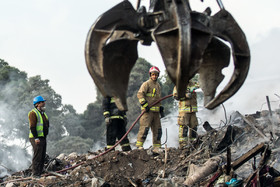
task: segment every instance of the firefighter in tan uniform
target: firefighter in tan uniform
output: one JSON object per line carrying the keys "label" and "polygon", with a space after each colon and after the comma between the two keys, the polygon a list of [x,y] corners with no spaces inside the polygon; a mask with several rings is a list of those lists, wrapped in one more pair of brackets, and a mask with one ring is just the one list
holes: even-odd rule
{"label": "firefighter in tan uniform", "polygon": [[173,91],[173,95],[176,100],[179,100],[179,114],[178,118],[179,132],[179,147],[182,148],[187,145],[188,141],[190,142],[194,141],[197,136],[197,132],[198,121],[196,115],[197,110],[198,112],[197,105],[197,95],[195,91],[198,87],[198,84],[196,84],[191,80],[190,80],[188,85],[186,91],[185,97],[181,98],[177,98],[177,93],[176,86],[175,86]]}
{"label": "firefighter in tan uniform", "polygon": [[150,79],[142,84],[137,94],[137,96],[142,107],[141,108],[142,112],[144,110],[146,111],[140,119],[140,125],[137,140],[136,146],[140,149],[142,149],[148,133],[150,126],[152,131],[153,137],[153,144],[154,150],[155,150],[161,147],[161,141],[162,131],[160,119],[160,110],[163,110],[163,107],[159,106],[162,105],[159,103],[151,107],[149,106],[161,98],[161,89],[160,85],[157,81],[160,71],[156,66],[150,68],[149,73],[150,75]]}

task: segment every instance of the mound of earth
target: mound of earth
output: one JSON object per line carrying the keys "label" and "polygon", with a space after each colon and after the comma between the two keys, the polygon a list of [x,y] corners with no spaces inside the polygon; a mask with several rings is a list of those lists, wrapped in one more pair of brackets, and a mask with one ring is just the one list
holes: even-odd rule
{"label": "mound of earth", "polygon": [[[179,149],[165,146],[159,152],[155,152],[152,148],[139,150],[137,149],[127,152],[117,151],[111,151],[105,154],[101,150],[84,154],[73,153],[68,155],[61,154],[56,158],[49,158],[45,166],[46,172],[41,178],[32,178],[30,169],[18,172],[8,177],[2,178],[1,186],[88,186],[186,186],[186,184],[193,184],[191,186],[206,186],[215,175],[230,161],[232,167],[225,181],[225,175],[221,174],[221,177],[215,181],[220,181],[223,176],[224,182],[229,181],[233,177],[245,182],[253,174],[257,171],[267,166],[274,169],[273,177],[277,180],[280,160],[280,152],[279,148],[280,141],[278,136],[272,140],[270,137],[271,131],[264,127],[274,126],[275,135],[280,133],[279,123],[272,123],[263,117],[253,115],[244,117],[237,112],[235,118],[239,120],[232,120],[231,124],[219,128],[213,129],[209,124],[205,124],[206,133],[198,136],[198,139],[182,149]],[[260,144],[265,145],[261,153],[268,149],[271,150],[270,155],[256,153],[249,157],[248,152]],[[234,169],[233,165],[241,156],[244,162]]]}

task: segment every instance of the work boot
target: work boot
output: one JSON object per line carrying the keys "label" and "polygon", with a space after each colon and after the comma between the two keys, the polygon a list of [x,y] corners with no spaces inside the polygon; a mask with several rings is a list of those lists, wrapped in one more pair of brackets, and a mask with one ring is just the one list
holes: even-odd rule
{"label": "work boot", "polygon": [[[111,148],[105,147],[105,149],[104,150],[106,151]],[[115,148],[111,150],[112,151],[116,150],[115,149]]]}
{"label": "work boot", "polygon": [[153,153],[157,153],[158,154],[163,153],[163,149],[162,149],[159,147],[154,147],[152,150]]}
{"label": "work boot", "polygon": [[188,145],[187,142],[188,141],[182,141],[184,142],[179,142],[179,149],[183,149]]}
{"label": "work boot", "polygon": [[132,150],[130,146],[124,146],[123,148],[122,146],[122,151],[126,151],[124,152],[131,151]]}
{"label": "work boot", "polygon": [[195,144],[197,140],[196,138],[189,138],[189,145],[191,145],[193,147]]}

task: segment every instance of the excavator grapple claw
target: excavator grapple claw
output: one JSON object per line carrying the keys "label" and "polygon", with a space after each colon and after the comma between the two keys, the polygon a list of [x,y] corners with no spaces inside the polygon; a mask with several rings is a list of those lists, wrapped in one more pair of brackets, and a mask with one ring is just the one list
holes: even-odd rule
{"label": "excavator grapple claw", "polygon": [[[213,109],[228,99],[237,92],[244,82],[249,71],[250,59],[250,50],[245,35],[230,13],[225,10],[220,0],[218,2],[221,10],[211,17],[211,10],[209,7],[203,12],[196,12],[191,10],[188,0],[151,0],[148,13],[145,7],[141,6],[139,0],[136,11],[128,0],[124,0],[100,16],[90,29],[87,37],[85,49],[85,55],[87,67],[96,85],[104,96],[114,96],[119,110],[127,110],[126,98],[126,94],[130,72],[138,58],[137,47],[139,41],[144,45],[150,45],[155,42],[160,52],[168,74],[172,81],[176,86],[179,97],[184,97],[185,91],[189,81],[197,72],[200,76],[200,85],[204,93],[204,104],[206,108]],[[216,89],[223,80],[224,76],[221,71],[229,65],[232,56],[234,67],[234,71],[230,80],[223,90],[216,95]]]}

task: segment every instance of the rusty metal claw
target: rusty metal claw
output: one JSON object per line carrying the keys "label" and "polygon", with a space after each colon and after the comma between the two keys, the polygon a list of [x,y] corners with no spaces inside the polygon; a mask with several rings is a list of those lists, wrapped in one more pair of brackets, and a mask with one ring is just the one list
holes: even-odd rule
{"label": "rusty metal claw", "polygon": [[226,41],[230,43],[232,51],[232,56],[234,63],[234,71],[230,80],[223,90],[214,98],[205,104],[205,108],[212,109],[214,108],[228,99],[237,92],[244,82],[247,76],[249,70],[250,62],[250,52],[248,44],[245,35],[230,13],[223,9],[211,18],[210,23],[211,27],[213,31],[214,35],[218,36]]}
{"label": "rusty metal claw", "polygon": [[[149,12],[146,12],[146,7],[140,7],[140,1],[137,2],[137,12],[128,0],[125,0],[103,14],[90,29],[87,38],[85,50],[85,54],[87,67],[96,85],[104,96],[114,96],[116,100],[118,108],[122,110],[127,110],[126,99],[126,93],[130,72],[138,57],[137,48],[138,40],[144,45],[149,45],[155,40],[164,62],[168,74],[177,88],[178,96],[183,97],[189,80],[198,72],[200,75],[200,84],[205,96],[204,103],[206,108],[212,109],[225,101],[235,94],[242,85],[245,80],[248,73],[250,60],[250,52],[245,35],[232,16],[224,9],[221,0],[218,1],[221,10],[213,16],[210,16],[211,12],[210,7],[201,13],[192,11],[187,0],[151,0]],[[231,54],[235,68],[231,79],[224,89],[216,96],[216,89],[225,77],[222,73],[222,69],[228,66],[230,61]],[[228,42],[230,46],[224,43]]]}
{"label": "rusty metal claw", "polygon": [[168,10],[170,16],[178,19],[171,19],[159,25],[152,34],[158,47],[161,54],[166,67],[167,72],[173,83],[175,83],[177,88],[178,97],[184,97],[185,91],[189,80],[195,74],[191,74],[188,67],[192,66],[191,65],[191,24],[190,7],[183,1],[174,1],[171,5]]}
{"label": "rusty metal claw", "polygon": [[[131,4],[127,1],[124,1],[111,9],[102,15],[91,28],[88,34],[86,42],[85,51],[86,64],[89,72],[98,88],[103,96],[114,96],[117,105],[120,110],[127,111],[126,94],[130,72],[138,58],[137,47],[138,40],[135,39],[129,30],[136,30],[137,25],[128,23],[132,20],[136,19],[137,15]],[[122,31],[119,29],[124,29],[127,31]],[[127,17],[127,13],[131,17]],[[124,14],[125,10],[126,14]]]}

